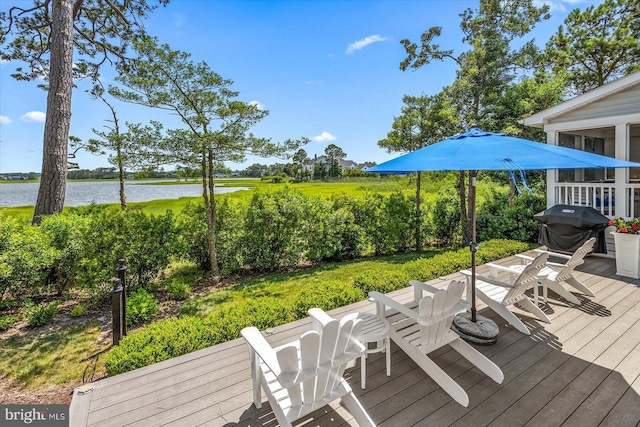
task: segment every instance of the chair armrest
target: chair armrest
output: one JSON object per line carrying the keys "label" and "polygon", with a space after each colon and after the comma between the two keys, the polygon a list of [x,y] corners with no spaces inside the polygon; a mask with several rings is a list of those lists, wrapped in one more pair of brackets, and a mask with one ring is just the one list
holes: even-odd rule
{"label": "chair armrest", "polygon": [[549,256],[557,257],[565,259],[570,259],[572,255],[568,255],[556,252],[545,250],[538,249],[534,249],[535,252],[541,253],[545,253],[549,254]]}
{"label": "chair armrest", "polygon": [[547,261],[544,265],[557,267],[563,268],[561,267],[566,267],[566,265],[564,264],[552,262]]}
{"label": "chair armrest", "polygon": [[520,254],[516,254],[515,256],[523,261],[526,261],[527,263],[527,264],[533,261],[536,258],[529,256]]}
{"label": "chair armrest", "polygon": [[[476,280],[480,280],[494,285],[506,288],[514,288],[514,286],[510,284],[494,279],[489,277],[483,276],[476,274]],[[460,272],[466,276],[467,276],[467,280],[469,280],[471,275],[471,272],[467,270],[464,270]],[[509,272],[514,273],[514,270]]]}
{"label": "chair armrest", "polygon": [[368,295],[378,302],[390,307],[412,319],[422,326],[430,326],[440,321],[445,318],[463,311],[467,308],[467,300],[460,300],[452,309],[437,316],[426,318],[420,316],[419,313],[376,291],[371,291]]}
{"label": "chair armrest", "polygon": [[435,294],[437,292],[437,288],[435,288],[423,282],[416,280],[410,280],[409,284],[413,287],[414,293],[414,302],[419,303],[419,302],[423,296],[423,292],[427,292],[431,294]]}
{"label": "chair armrest", "polygon": [[495,269],[511,273],[514,273],[515,271],[508,267],[490,263],[485,264],[492,269]]}
{"label": "chair armrest", "polygon": [[313,321],[313,329],[318,332],[320,332],[324,326],[325,326],[334,319],[321,309],[319,308],[312,308],[307,311]]}
{"label": "chair armrest", "polygon": [[251,350],[252,355],[252,359],[255,353],[269,368],[276,376],[280,375],[281,371],[279,363],[277,359],[276,353],[257,328],[253,327],[248,327],[241,330],[241,334],[248,344]]}

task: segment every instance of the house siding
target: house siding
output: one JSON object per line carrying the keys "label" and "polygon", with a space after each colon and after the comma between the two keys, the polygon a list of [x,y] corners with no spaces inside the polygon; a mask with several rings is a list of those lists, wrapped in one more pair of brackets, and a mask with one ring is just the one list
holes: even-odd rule
{"label": "house siding", "polygon": [[553,118],[549,120],[549,123],[562,123],[588,119],[619,116],[637,113],[640,109],[640,84],[621,92],[603,98],[581,108]]}

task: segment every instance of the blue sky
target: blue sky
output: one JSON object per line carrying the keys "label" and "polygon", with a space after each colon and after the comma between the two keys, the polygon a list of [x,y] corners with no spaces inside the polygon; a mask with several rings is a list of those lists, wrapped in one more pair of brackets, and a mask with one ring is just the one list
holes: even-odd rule
{"label": "blue sky", "polygon": [[[347,158],[358,162],[373,161],[380,163],[396,156],[379,148],[376,143],[385,137],[401,107],[403,95],[435,94],[455,79],[455,67],[452,61],[428,65],[417,71],[400,72],[399,63],[406,57],[399,40],[407,38],[418,42],[421,33],[432,26],[442,26],[441,47],[459,52],[468,48],[462,44],[459,15],[467,8],[477,8],[478,1],[395,0],[379,1],[333,0],[245,1],[207,0],[172,0],[167,7],[156,10],[145,24],[148,31],[173,48],[191,53],[194,62],[204,61],[221,76],[234,81],[232,88],[240,92],[239,100],[256,102],[271,113],[252,131],[257,135],[277,141],[304,136],[313,140],[304,148],[311,157],[323,154],[327,144],[336,144],[346,152]],[[17,64],[4,63],[0,65],[0,173],[40,171],[42,159],[42,138],[46,105],[46,93],[36,87],[37,82],[16,82],[10,75]],[[85,140],[94,137],[92,129],[102,129],[110,115],[106,106],[90,99],[84,91],[90,86],[80,80],[73,96],[71,134]],[[571,9],[585,7],[598,1],[555,0],[548,2],[552,8],[552,18],[538,26],[531,36],[541,45],[555,32]],[[151,119],[160,120],[167,126],[178,126],[176,119],[160,111],[114,101],[120,121],[147,122]],[[80,152],[76,159],[82,169],[109,166],[106,156],[96,156]],[[249,157],[244,164],[227,164],[234,169],[243,169],[251,163],[285,162],[281,159]],[[103,79],[106,84],[113,81],[114,71],[104,68]],[[0,10],[6,10],[15,0],[1,2]]]}

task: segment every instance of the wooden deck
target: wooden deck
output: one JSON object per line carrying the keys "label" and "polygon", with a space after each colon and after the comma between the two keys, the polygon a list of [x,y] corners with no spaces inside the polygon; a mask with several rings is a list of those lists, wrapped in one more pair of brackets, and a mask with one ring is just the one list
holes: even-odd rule
{"label": "wooden deck", "polygon": [[[551,292],[545,310],[552,320],[551,324],[540,323],[524,312],[518,313],[532,331],[529,337],[513,329],[484,306],[479,305],[480,313],[495,320],[501,326],[497,345],[477,348],[502,368],[505,376],[503,384],[497,385],[447,346],[431,354],[432,358],[468,392],[470,407],[465,408],[456,403],[401,351],[392,343],[392,370],[390,378],[385,375],[384,354],[371,355],[367,364],[367,389],[361,391],[359,366],[347,369],[346,377],[374,421],[380,426],[566,426],[639,426],[640,420],[640,281],[615,276],[615,260],[590,256],[579,269],[580,278],[597,294],[595,298],[578,297],[583,303],[579,307],[564,303]],[[239,339],[96,382],[94,391],[84,395],[74,394],[71,406],[71,426],[222,426],[276,426],[277,422],[264,398],[262,410],[253,407],[248,352],[243,340]],[[355,425],[349,414],[337,402],[298,423],[307,426],[332,426]],[[305,319],[278,327],[266,338],[273,346],[291,341],[310,328],[311,320]],[[364,301],[329,312],[336,318],[355,311],[375,312],[374,303]],[[390,295],[404,301],[411,300],[413,292],[408,288]],[[518,263],[512,256],[499,262],[505,265]],[[444,284],[444,279],[429,282],[436,286]],[[479,273],[487,273],[486,266],[480,266]],[[462,277],[456,273],[445,279]]]}

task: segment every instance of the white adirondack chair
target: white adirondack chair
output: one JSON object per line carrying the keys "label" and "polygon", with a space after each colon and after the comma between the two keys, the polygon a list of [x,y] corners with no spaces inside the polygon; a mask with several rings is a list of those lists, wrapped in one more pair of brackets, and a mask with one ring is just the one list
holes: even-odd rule
{"label": "white adirondack chair", "polygon": [[[518,317],[507,308],[517,303],[539,319],[550,324],[550,320],[546,315],[524,292],[531,286],[537,286],[539,280],[537,274],[545,265],[549,255],[544,252],[534,259],[520,271],[516,271],[510,268],[494,264],[487,264],[493,272],[501,270],[509,272],[511,284],[497,279],[497,274],[492,273],[493,277],[487,277],[476,274],[476,295],[492,309],[522,333],[530,335],[530,331]],[[470,281],[471,272],[466,270],[461,272],[468,277],[466,281]]]}
{"label": "white adirondack chair", "polygon": [[361,357],[365,349],[357,338],[361,327],[361,321],[350,316],[339,322],[320,309],[314,308],[308,311],[313,318],[315,330],[307,332],[297,341],[273,349],[256,327],[245,328],[240,332],[248,344],[252,363],[253,395],[255,407],[261,408],[261,387],[265,390],[268,400],[280,426],[291,426],[293,422],[324,406],[337,399],[341,398],[347,408],[360,426],[376,426],[353,393],[351,388],[342,375],[348,362]]}
{"label": "white adirondack chair", "polygon": [[[564,264],[546,261],[546,266],[542,268],[538,274],[538,278],[543,287],[543,299],[546,303],[547,297],[547,289],[550,289],[565,299],[577,305],[582,304],[579,300],[562,286],[562,282],[573,287],[585,295],[595,297],[595,294],[584,284],[574,277],[574,271],[576,267],[584,263],[585,256],[592,251],[595,242],[595,238],[590,238],[572,255],[567,255],[550,251],[546,251],[537,249],[535,251],[539,253],[546,253],[550,256],[552,256],[569,260]],[[509,267],[516,271],[522,271],[525,265],[532,262],[534,258],[520,254],[516,256],[521,258],[524,265],[518,265]]]}
{"label": "white adirondack chair", "polygon": [[[469,303],[461,298],[465,287],[464,282],[456,281],[450,282],[446,290],[438,289],[418,281],[411,281],[418,304],[416,311],[376,291],[368,293],[376,302],[378,316],[387,317],[391,325],[390,338],[457,402],[466,407],[469,403],[468,395],[462,387],[458,384],[443,370],[426,355],[448,344],[482,371],[499,384],[503,381],[504,375],[498,366],[464,341],[450,328],[454,315],[467,309]],[[385,306],[392,309],[389,313],[385,313]],[[421,297],[424,290],[428,295]]]}

